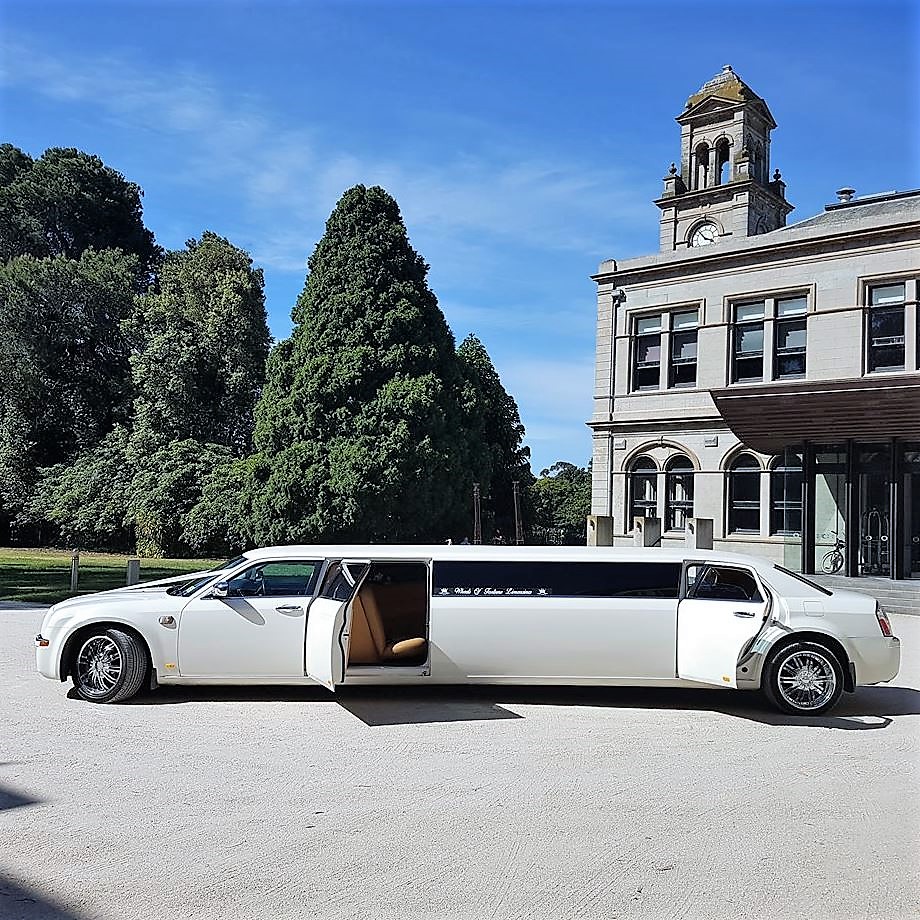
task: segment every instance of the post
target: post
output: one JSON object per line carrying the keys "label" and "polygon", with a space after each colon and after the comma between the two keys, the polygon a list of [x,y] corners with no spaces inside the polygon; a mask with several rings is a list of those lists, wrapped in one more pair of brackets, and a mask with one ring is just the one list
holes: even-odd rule
{"label": "post", "polygon": [[513,494],[515,522],[515,543],[522,546],[524,542],[521,517],[520,500],[520,483],[516,479],[513,483]]}
{"label": "post", "polygon": [[473,543],[477,545],[482,543],[481,513],[480,504],[480,484],[477,482],[473,484],[474,525],[473,538]]}
{"label": "post", "polygon": [[636,516],[634,520],[635,543],[637,546],[650,547],[660,545],[661,535],[661,519],[656,517],[648,517]]}
{"label": "post", "polygon": [[686,523],[685,540],[687,548],[698,550],[713,550],[713,519],[701,518],[689,518]]}
{"label": "post", "polygon": [[70,588],[71,592],[76,592],[78,584],[79,574],[79,561],[80,555],[78,549],[73,549],[71,559]]}
{"label": "post", "polygon": [[140,559],[132,558],[127,561],[127,569],[126,586],[136,585],[139,581],[140,569]]}

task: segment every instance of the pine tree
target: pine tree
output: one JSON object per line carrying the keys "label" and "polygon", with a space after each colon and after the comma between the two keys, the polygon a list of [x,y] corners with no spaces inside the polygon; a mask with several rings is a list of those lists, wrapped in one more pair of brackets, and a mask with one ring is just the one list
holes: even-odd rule
{"label": "pine tree", "polygon": [[469,335],[457,349],[465,382],[463,403],[467,416],[471,442],[477,446],[474,452],[476,467],[475,472],[485,498],[484,533],[500,529],[508,540],[514,532],[515,518],[513,482],[520,482],[522,515],[526,516],[527,491],[534,478],[530,466],[530,449],[523,445],[524,429],[515,400],[505,389],[484,345],[475,335]]}
{"label": "pine tree", "polygon": [[258,541],[349,540],[364,542],[442,540],[465,521],[470,485],[469,444],[460,403],[462,381],[454,340],[427,280],[428,265],[411,246],[396,201],[380,187],[348,189],[328,219],[325,234],[310,257],[308,280],[292,314],[295,326],[290,339],[280,344],[270,356],[266,385],[256,413],[255,441],[262,458],[254,464],[266,481],[254,483],[252,533]]}

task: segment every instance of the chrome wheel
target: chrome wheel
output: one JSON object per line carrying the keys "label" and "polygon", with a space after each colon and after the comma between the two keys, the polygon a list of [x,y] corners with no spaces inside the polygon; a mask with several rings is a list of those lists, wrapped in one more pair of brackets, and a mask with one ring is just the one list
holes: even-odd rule
{"label": "chrome wheel", "polygon": [[76,660],[76,676],[82,692],[89,697],[102,697],[112,693],[124,670],[124,659],[121,651],[115,641],[107,635],[95,635],[86,640],[79,649]]}
{"label": "chrome wheel", "polygon": [[818,710],[825,706],[833,697],[837,689],[837,675],[833,664],[827,655],[814,649],[799,650],[788,657],[781,663],[776,676],[777,686],[780,696],[791,707],[799,711]]}

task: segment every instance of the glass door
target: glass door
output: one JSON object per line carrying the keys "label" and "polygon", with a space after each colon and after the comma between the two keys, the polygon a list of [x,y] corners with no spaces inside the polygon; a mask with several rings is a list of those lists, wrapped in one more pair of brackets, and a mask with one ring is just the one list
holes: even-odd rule
{"label": "glass door", "polygon": [[904,480],[903,484],[904,500],[904,576],[920,580],[920,445],[907,445],[904,455]]}
{"label": "glass door", "polygon": [[890,496],[891,454],[889,445],[860,445],[857,461],[860,541],[859,546],[859,575],[887,577],[891,574],[891,551],[892,545],[890,528],[891,518]]}
{"label": "glass door", "polygon": [[815,540],[814,573],[845,575],[847,532],[847,452],[845,446],[830,445],[815,447],[814,526],[813,531]]}

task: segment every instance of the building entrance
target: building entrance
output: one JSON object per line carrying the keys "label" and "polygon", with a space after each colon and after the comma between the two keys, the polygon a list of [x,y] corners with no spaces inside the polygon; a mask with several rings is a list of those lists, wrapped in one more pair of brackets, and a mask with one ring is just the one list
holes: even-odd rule
{"label": "building entrance", "polygon": [[815,573],[920,579],[920,444],[894,442],[870,444],[804,445],[806,511],[802,553],[803,571]]}

